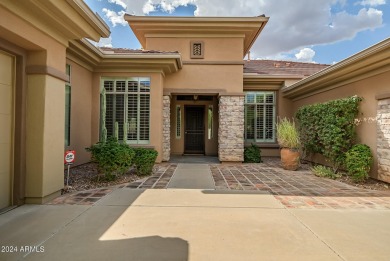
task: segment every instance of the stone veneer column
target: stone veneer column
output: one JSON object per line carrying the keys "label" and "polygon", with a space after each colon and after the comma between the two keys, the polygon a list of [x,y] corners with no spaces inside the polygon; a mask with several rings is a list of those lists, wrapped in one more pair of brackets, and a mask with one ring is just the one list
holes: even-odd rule
{"label": "stone veneer column", "polygon": [[240,95],[221,95],[219,98],[219,119],[218,142],[218,150],[219,160],[222,162],[243,162],[244,158],[244,94]]}
{"label": "stone veneer column", "polygon": [[390,97],[378,101],[377,118],[377,145],[378,167],[378,178],[385,181],[390,182]]}
{"label": "stone veneer column", "polygon": [[164,95],[163,98],[163,150],[162,161],[169,161],[170,157],[170,96],[168,95]]}

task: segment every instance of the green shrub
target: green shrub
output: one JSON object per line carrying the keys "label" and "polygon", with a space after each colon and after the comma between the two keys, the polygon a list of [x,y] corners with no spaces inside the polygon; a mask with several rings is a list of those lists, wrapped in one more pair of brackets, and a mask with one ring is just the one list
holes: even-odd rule
{"label": "green shrub", "polygon": [[341,177],[341,175],[339,174],[335,174],[332,169],[329,168],[321,165],[317,165],[312,168],[311,169],[316,176],[321,177],[326,177],[331,179],[335,179]]}
{"label": "green shrub", "polygon": [[369,177],[368,174],[370,170],[371,166],[373,162],[373,156],[369,146],[362,144],[355,144],[346,154],[346,167],[348,172],[352,178],[355,182],[359,182],[363,181]]}
{"label": "green shrub", "polygon": [[126,173],[133,164],[133,161],[135,154],[134,150],[125,144],[119,144],[116,138],[111,137],[105,142],[99,142],[86,149],[87,151],[91,152],[93,161],[97,162],[100,172],[102,172],[107,180],[111,180],[115,179],[118,175]]}
{"label": "green shrub", "polygon": [[141,175],[148,175],[152,172],[158,153],[157,151],[153,149],[139,148],[135,148],[135,154],[134,163],[138,174]]}
{"label": "green shrub", "polygon": [[301,107],[297,112],[296,117],[299,122],[299,128],[300,138],[303,148],[305,154],[321,153],[332,165],[334,172],[345,162],[345,153],[351,148],[355,141],[356,136],[355,127],[355,119],[358,114],[359,109],[359,104],[362,99],[356,96],[348,98],[335,100],[320,104],[315,104]]}
{"label": "green shrub", "polygon": [[246,147],[244,150],[244,162],[247,163],[258,163],[262,162],[261,157],[261,151],[259,147],[252,143],[250,147]]}
{"label": "green shrub", "polygon": [[279,120],[277,124],[277,137],[279,145],[283,148],[288,148],[295,149],[300,147],[300,145],[299,134],[294,121],[290,121],[289,119],[285,118]]}

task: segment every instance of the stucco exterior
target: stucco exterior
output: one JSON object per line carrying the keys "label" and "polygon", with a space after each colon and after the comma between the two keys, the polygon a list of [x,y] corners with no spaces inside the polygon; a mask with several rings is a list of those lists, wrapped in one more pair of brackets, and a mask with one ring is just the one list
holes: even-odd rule
{"label": "stucco exterior", "polygon": [[42,203],[58,195],[63,186],[64,114],[66,48],[70,40],[86,37],[96,40],[101,36],[107,36],[109,32],[107,27],[94,16],[88,16],[92,13],[83,2],[75,0],[76,1],[45,1],[41,2],[25,1],[21,4],[14,1],[1,1],[0,6],[1,17],[0,22],[0,50],[15,57],[15,74],[12,130],[12,168],[9,173],[12,177],[11,195],[7,205],[17,205],[25,203]]}
{"label": "stucco exterior", "polygon": [[[149,79],[147,113],[144,120],[149,131],[147,140],[135,143],[129,142],[129,146],[153,147],[159,153],[156,162],[168,161],[171,154],[180,155],[193,152],[218,157],[221,162],[243,162],[244,147],[252,143],[245,140],[245,100],[248,92],[272,92],[272,122],[279,117],[292,117],[297,109],[303,105],[354,95],[363,97],[358,133],[360,140],[371,147],[375,155],[375,165],[371,173],[373,177],[389,181],[386,159],[377,159],[384,152],[377,149],[378,143],[389,138],[386,132],[378,138],[376,134],[382,129],[375,120],[378,114],[386,125],[387,115],[383,103],[388,99],[389,67],[389,54],[388,41],[375,47],[359,60],[355,57],[341,66],[331,66],[328,72],[318,71],[328,66],[278,61],[247,61],[243,60],[268,21],[267,17],[142,17],[128,15],[124,17],[144,49],[134,50],[119,48],[98,48],[85,39],[97,40],[110,34],[108,26],[95,15],[82,0],[73,0],[19,1],[6,0],[0,2],[0,84],[7,95],[1,97],[3,105],[0,109],[1,131],[7,139],[0,140],[0,158],[6,161],[0,170],[1,194],[0,208],[27,203],[43,203],[58,195],[64,184],[63,172],[64,168],[63,159],[64,150],[76,150],[76,165],[90,162],[90,154],[84,149],[101,140],[102,130],[102,109],[101,99],[104,79]],[[188,149],[187,127],[192,124],[201,126],[200,147]],[[258,141],[263,156],[279,156],[279,147],[274,137],[271,142]],[[70,142],[66,144],[64,123],[68,113],[65,109],[66,97],[66,85],[70,85]],[[378,174],[378,161],[385,162],[381,167],[382,174]],[[181,110],[181,116],[178,122],[176,110],[179,105]],[[198,120],[190,123],[191,115],[195,115]],[[70,76],[67,75],[66,65],[70,66]],[[179,137],[177,124],[181,124]],[[138,89],[138,94],[145,90]]]}

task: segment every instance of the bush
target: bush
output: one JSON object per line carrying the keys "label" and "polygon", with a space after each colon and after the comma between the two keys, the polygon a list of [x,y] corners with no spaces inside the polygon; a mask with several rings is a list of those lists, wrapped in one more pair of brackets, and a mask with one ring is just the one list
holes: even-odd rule
{"label": "bush", "polygon": [[126,173],[133,164],[133,161],[135,154],[134,150],[125,144],[119,144],[116,138],[110,138],[105,142],[99,142],[86,149],[87,151],[91,152],[93,161],[97,162],[100,172],[104,173],[106,179],[111,180],[115,179],[118,175]]}
{"label": "bush", "polygon": [[134,163],[138,174],[141,175],[147,175],[151,173],[157,157],[158,153],[157,151],[153,149],[139,148],[135,148],[135,154]]}
{"label": "bush", "polygon": [[335,179],[341,177],[341,175],[337,174],[336,174],[329,168],[321,165],[317,165],[312,168],[311,169],[316,176],[321,177],[326,177],[331,179]]}
{"label": "bush", "polygon": [[355,141],[356,136],[355,127],[355,119],[358,113],[358,109],[361,98],[355,96],[348,98],[335,100],[320,104],[315,104],[301,107],[297,112],[296,117],[299,121],[299,132],[304,151],[307,154],[319,153],[326,157],[332,165],[334,172],[345,162],[345,153],[351,148]]}
{"label": "bush", "polygon": [[277,124],[277,137],[279,145],[283,148],[285,148],[296,149],[300,147],[300,143],[298,130],[295,126],[295,122],[293,121],[288,120],[287,118],[284,118],[279,120]]}
{"label": "bush", "polygon": [[346,167],[348,172],[352,177],[355,182],[359,182],[363,181],[369,177],[368,174],[370,170],[371,166],[373,162],[373,156],[369,146],[362,144],[355,144],[346,154]]}
{"label": "bush", "polygon": [[252,143],[251,146],[244,149],[244,162],[247,163],[260,163],[262,162],[261,157],[261,151],[259,147]]}

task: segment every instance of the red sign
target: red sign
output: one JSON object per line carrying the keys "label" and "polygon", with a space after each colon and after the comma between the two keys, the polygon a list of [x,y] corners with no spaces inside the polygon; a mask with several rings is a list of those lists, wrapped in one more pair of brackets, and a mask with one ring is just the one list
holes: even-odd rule
{"label": "red sign", "polygon": [[73,150],[69,150],[65,152],[64,157],[64,164],[68,164],[69,165],[74,163],[75,159],[75,151]]}

